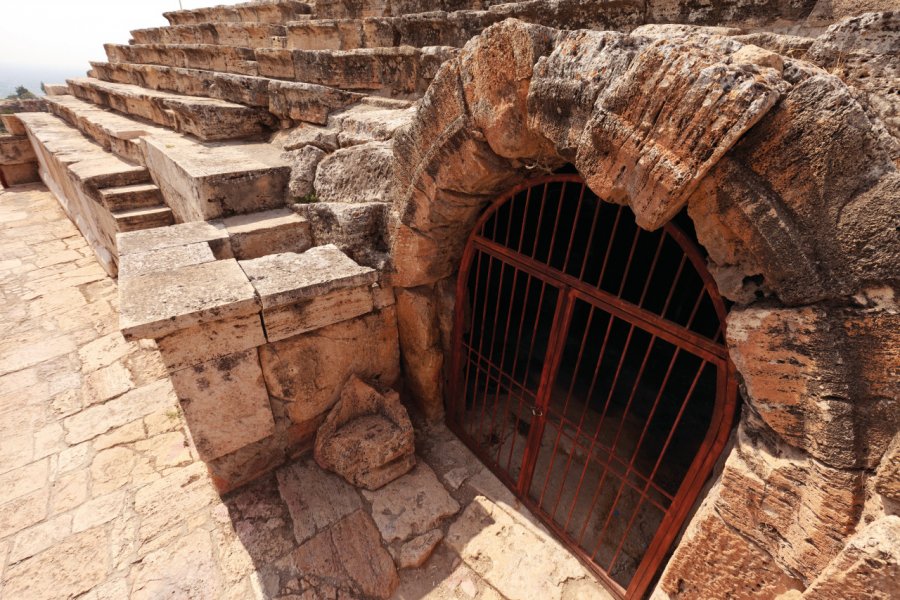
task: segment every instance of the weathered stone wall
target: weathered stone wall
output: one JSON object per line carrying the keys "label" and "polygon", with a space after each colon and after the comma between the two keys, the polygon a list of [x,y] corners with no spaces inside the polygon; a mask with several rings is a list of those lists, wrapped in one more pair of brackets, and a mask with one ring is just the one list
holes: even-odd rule
{"label": "weathered stone wall", "polygon": [[293,252],[259,255],[244,226],[226,223],[190,223],[120,235],[121,328],[127,339],[154,338],[177,394],[199,456],[206,462],[221,493],[231,490],[311,448],[316,431],[336,401],[345,382],[354,375],[394,386],[399,378],[399,356],[394,295],[379,288],[376,271],[358,265],[332,245],[320,246],[299,254]]}
{"label": "weathered stone wall", "polygon": [[489,29],[440,70],[412,123],[396,135],[392,245],[404,372],[410,390],[429,415],[439,415],[443,402],[440,382],[449,343],[443,324],[451,318],[453,282],[465,241],[478,215],[495,196],[533,175],[572,162],[597,195],[632,207],[640,226],[654,230],[687,206],[721,293],[737,303],[728,318],[728,345],[743,382],[744,407],[734,447],[703,506],[696,512],[654,594],[657,598],[773,597],[785,592],[830,598],[890,594],[889,579],[897,573],[896,541],[897,433],[900,429],[897,282],[900,183],[889,93],[874,85],[861,94],[862,67],[846,67],[836,75],[794,56],[833,62],[832,47],[853,36],[852,64],[860,64],[898,41],[890,14],[839,24],[805,50],[792,45],[790,38],[768,34],[754,38],[758,46],[726,37],[727,31],[648,26],[633,33],[565,32],[508,20]]}

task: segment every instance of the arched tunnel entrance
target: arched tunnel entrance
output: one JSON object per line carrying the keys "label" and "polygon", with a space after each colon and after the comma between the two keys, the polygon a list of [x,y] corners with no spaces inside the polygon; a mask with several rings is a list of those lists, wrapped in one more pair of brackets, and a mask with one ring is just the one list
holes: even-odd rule
{"label": "arched tunnel entrance", "polygon": [[576,174],[555,174],[526,182],[495,201],[479,220],[465,248],[458,283],[448,423],[494,472],[620,596],[641,597],[652,583],[726,441],[736,406],[736,381],[724,342],[725,307],[690,232],[690,220],[679,217],[654,233],[639,229],[629,208],[601,201]]}

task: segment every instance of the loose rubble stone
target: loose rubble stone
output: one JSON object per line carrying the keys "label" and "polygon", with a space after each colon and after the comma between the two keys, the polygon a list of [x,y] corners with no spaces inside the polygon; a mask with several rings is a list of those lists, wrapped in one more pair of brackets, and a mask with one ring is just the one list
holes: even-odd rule
{"label": "loose rubble stone", "polygon": [[415,465],[413,428],[405,409],[399,402],[399,395],[392,390],[379,391],[352,375],[343,388],[339,399],[317,432],[315,447],[315,460],[322,468],[335,472],[354,485],[371,490],[379,488],[407,472]]}
{"label": "loose rubble stone", "polygon": [[412,539],[407,542],[400,548],[397,560],[399,568],[403,569],[410,568],[419,568],[428,560],[433,552],[444,536],[443,532],[439,529],[435,529]]}

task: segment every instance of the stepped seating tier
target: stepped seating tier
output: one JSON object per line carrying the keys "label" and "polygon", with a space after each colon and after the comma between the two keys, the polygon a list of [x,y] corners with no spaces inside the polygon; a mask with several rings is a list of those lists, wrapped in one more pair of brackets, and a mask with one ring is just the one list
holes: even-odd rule
{"label": "stepped seating tier", "polygon": [[433,46],[461,46],[472,37],[491,24],[507,17],[502,12],[480,11],[464,11],[453,13],[437,11],[396,17],[381,17],[338,19],[321,19],[297,21],[278,26],[258,23],[207,23],[200,25],[184,25],[136,30],[132,32],[132,45],[168,44],[173,45],[215,45],[251,48],[273,48],[311,50],[341,50],[409,45],[414,47]]}
{"label": "stepped seating tier", "polygon": [[423,94],[442,63],[456,54],[459,50],[450,46],[366,48],[350,50],[295,50],[275,48],[260,48],[256,49],[209,45],[125,45],[107,44],[107,55],[111,64],[121,63],[151,65],[213,71],[315,84],[344,89],[397,97],[417,97]]}
{"label": "stepped seating tier", "polygon": [[280,24],[215,22],[144,29],[132,31],[133,44],[212,45],[310,50],[341,50],[409,45],[414,47],[435,46],[461,46],[491,24],[511,18],[567,29],[584,28],[626,30],[643,24],[643,3],[636,0],[560,0],[550,3],[542,0],[527,2],[498,4],[483,10],[453,10],[443,2],[438,10],[428,6],[428,12],[415,12],[393,16],[347,16],[326,18],[318,16]]}
{"label": "stepped seating tier", "polygon": [[253,22],[277,24],[295,20],[311,13],[313,9],[309,4],[295,0],[279,0],[275,2],[249,2],[228,6],[217,6],[167,12],[162,15],[173,25],[198,24],[210,22],[228,22],[232,23]]}
{"label": "stepped seating tier", "polygon": [[[158,188],[153,195],[153,185],[147,168],[126,161],[108,152],[58,117],[47,113],[19,113],[18,117],[26,128],[40,164],[43,178],[91,246],[102,266],[113,276],[117,276],[118,264],[116,233],[173,224],[174,218],[171,210],[162,203]],[[141,199],[142,206],[136,207],[110,200],[129,188],[143,188]],[[150,198],[156,198],[155,204],[150,204]]]}
{"label": "stepped seating tier", "polygon": [[276,147],[266,143],[206,143],[105,110],[72,96],[55,96],[48,99],[51,111],[62,116],[84,133],[112,152],[149,168],[160,187],[167,205],[171,207],[177,221],[184,222],[259,211],[284,205],[284,195],[291,169]]}
{"label": "stepped seating tier", "polygon": [[124,63],[92,63],[94,76],[100,80],[139,86],[144,88],[167,91],[190,96],[213,97],[230,102],[242,103],[265,108],[286,127],[296,122],[325,123],[329,113],[361,100],[364,95],[320,85],[222,73],[212,71],[150,65],[139,65]]}
{"label": "stepped seating tier", "polygon": [[202,140],[218,140],[244,138],[257,136],[269,130],[274,121],[268,111],[207,97],[189,96],[148,89],[132,85],[107,82],[92,78],[68,79],[69,88],[74,96],[91,102],[97,105],[108,107],[128,115],[141,118],[178,132],[188,133]]}

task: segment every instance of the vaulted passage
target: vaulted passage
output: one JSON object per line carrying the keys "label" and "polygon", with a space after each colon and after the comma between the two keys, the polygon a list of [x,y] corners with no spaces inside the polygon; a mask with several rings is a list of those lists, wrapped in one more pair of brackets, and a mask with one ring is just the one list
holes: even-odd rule
{"label": "vaulted passage", "polygon": [[457,304],[451,403],[448,420],[457,433],[548,525],[620,595],[640,598],[654,579],[726,440],[735,410],[736,383],[724,343],[725,306],[705,268],[703,256],[688,234],[689,220],[650,232],[638,228],[630,209],[599,200],[576,175],[555,175],[531,181],[497,200],[478,222],[464,253],[457,289]]}

